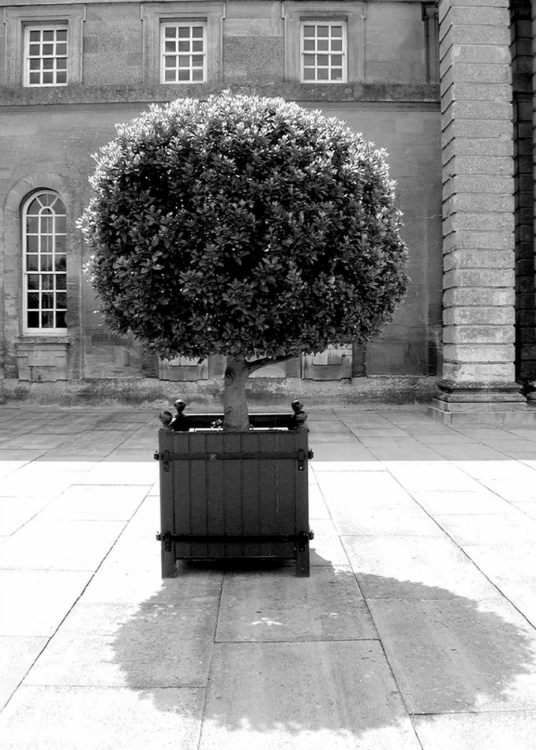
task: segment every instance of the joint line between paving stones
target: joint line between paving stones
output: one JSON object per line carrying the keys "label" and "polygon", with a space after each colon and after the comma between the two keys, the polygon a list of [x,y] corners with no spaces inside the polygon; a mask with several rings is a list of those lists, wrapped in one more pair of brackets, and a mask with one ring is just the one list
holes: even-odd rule
{"label": "joint line between paving stones", "polygon": [[[380,639],[380,647],[383,653],[390,672],[403,706],[410,721],[417,741],[421,749],[424,750],[424,746],[422,744],[413,720],[413,716],[410,712],[407,704],[394,671],[389,660],[388,656],[382,641]],[[375,622],[374,625],[376,627]]]}
{"label": "joint line between paving stones", "polygon": [[[108,550],[97,567],[92,574],[80,593],[76,598],[73,603],[64,616],[60,621],[57,626],[24,674],[6,702],[0,713],[7,707],[36,663],[48,646],[60,628],[74,608],[80,600],[97,573],[116,545],[119,540],[123,535],[125,531],[132,519],[132,518],[125,524],[125,526]],[[140,502],[133,516],[134,517],[147,497],[147,494]]]}
{"label": "joint line between paving stones", "polygon": [[220,641],[215,640],[220,617],[224,583],[226,572],[223,570],[220,587],[217,610],[218,614],[215,620],[212,645],[209,660],[207,675],[207,683],[205,688],[199,688],[204,690],[203,703],[201,714],[201,720],[199,724],[199,730],[196,747],[196,750],[200,750],[202,738],[203,726],[203,718],[205,715],[207,704],[209,683],[210,684],[213,665],[214,649],[214,645]]}
{"label": "joint line between paving stones", "polygon": [[514,609],[521,615],[531,628],[536,629],[536,625],[532,622],[500,588],[477,564],[462,547],[439,523],[414,496],[411,490],[404,488],[399,479],[389,472],[400,486],[411,496],[414,501],[433,522],[457,548],[464,556],[482,575],[505,600],[509,602]]}
{"label": "joint line between paving stones", "polygon": [[410,721],[417,741],[422,750],[424,749],[419,737],[415,726],[397,679],[394,671],[392,667],[380,636],[379,630],[375,621],[373,613],[369,607],[369,603],[362,589],[356,574],[351,566],[352,573],[356,582],[359,591],[365,604],[368,613],[376,633],[378,637],[374,639],[362,639],[380,643],[379,644],[381,649],[397,690],[399,696]]}
{"label": "joint line between paving stones", "polygon": [[411,716],[418,717],[433,717],[456,716],[462,716],[467,715],[476,716],[487,715],[494,716],[498,714],[515,714],[524,715],[528,712],[533,713],[533,709],[525,709],[521,708],[517,709],[499,708],[494,708],[492,709],[456,711],[446,711],[441,713],[435,712],[415,712],[411,714]]}
{"label": "joint line between paving stones", "polygon": [[308,637],[297,639],[267,639],[263,638],[262,640],[217,640],[213,643],[222,644],[261,645],[266,643],[277,644],[298,644],[305,643],[313,645],[323,643],[327,644],[332,643],[354,643],[375,642],[380,641],[379,634],[377,638],[346,638],[322,639],[306,638]]}

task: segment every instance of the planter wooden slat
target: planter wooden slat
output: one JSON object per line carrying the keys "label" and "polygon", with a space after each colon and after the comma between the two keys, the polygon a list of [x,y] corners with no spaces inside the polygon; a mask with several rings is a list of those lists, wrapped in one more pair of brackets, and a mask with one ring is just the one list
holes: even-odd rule
{"label": "planter wooden slat", "polygon": [[[165,578],[174,574],[176,559],[197,560],[227,558],[294,558],[297,563],[297,575],[308,575],[309,557],[308,542],[300,553],[298,543],[292,539],[284,541],[272,537],[295,537],[309,534],[308,505],[308,433],[306,429],[286,430],[251,430],[246,433],[228,433],[206,430],[179,432],[161,429],[159,435],[162,537],[170,533],[173,537],[194,536],[201,538],[190,541],[172,539],[162,542],[162,573]],[[215,537],[234,537],[226,542]],[[299,455],[305,456],[300,468]]]}

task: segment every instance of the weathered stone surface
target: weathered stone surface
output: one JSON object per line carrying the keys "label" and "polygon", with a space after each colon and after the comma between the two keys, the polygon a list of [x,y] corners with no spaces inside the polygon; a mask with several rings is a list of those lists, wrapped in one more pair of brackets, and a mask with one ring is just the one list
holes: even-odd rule
{"label": "weathered stone surface", "polygon": [[[446,101],[442,101],[442,110],[446,116],[451,118],[470,119],[470,118],[491,120],[496,119],[500,120],[511,116],[511,103],[506,101],[498,102],[475,101],[459,99],[454,99],[451,97]],[[451,112],[448,111],[452,108]]]}
{"label": "weathered stone surface", "polygon": [[81,484],[70,487],[56,499],[48,505],[42,517],[50,519],[79,520],[130,520],[140,505],[150,489],[150,485],[110,486],[85,485]]}
{"label": "weathered stone surface", "polygon": [[499,543],[514,544],[522,544],[533,543],[536,547],[536,522],[515,508],[509,509],[505,507],[502,514],[483,516],[462,516],[439,515],[435,517],[436,521],[451,538],[462,547],[469,545],[486,545]]}
{"label": "weathered stone surface", "polygon": [[50,502],[49,498],[24,497],[20,496],[18,497],[0,497],[0,516],[1,520],[0,533],[3,536],[9,536],[31,520],[46,504]]}
{"label": "weathered stone surface", "polygon": [[488,362],[492,363],[503,362],[513,362],[514,350],[513,345],[508,345],[448,344],[444,346],[444,356],[446,361],[469,362]]}
{"label": "weathered stone surface", "polygon": [[27,570],[0,570],[0,599],[2,603],[0,621],[0,635],[11,636],[51,636],[84,590],[90,578],[90,573],[82,571],[50,571],[36,570],[36,562]]}
{"label": "weathered stone surface", "polygon": [[[480,491],[448,491],[429,489],[414,491],[414,498],[421,506],[435,517],[441,514],[448,514],[452,515],[459,514],[465,518],[466,515],[484,515],[505,513],[506,503],[491,492],[487,493]],[[462,456],[465,449],[458,445],[458,456]]]}
{"label": "weathered stone surface", "polygon": [[515,334],[513,325],[490,325],[481,326],[445,326],[443,339],[445,344],[470,344],[474,345],[483,344],[491,344],[514,343],[515,339]]}
{"label": "weathered stone surface", "polygon": [[172,628],[173,612],[169,604],[166,612],[159,611],[150,627],[144,627],[140,621],[141,617],[150,615],[147,610],[133,622],[124,626],[116,636],[105,635],[89,636],[79,634],[57,635],[25,679],[25,685],[104,687],[121,687],[134,689],[190,687],[205,687],[207,683],[213,635],[210,639],[200,637],[182,641]]}
{"label": "weathered stone surface", "polygon": [[449,54],[453,61],[467,63],[490,64],[504,64],[509,65],[510,61],[510,56],[506,47],[493,44],[471,45],[453,44],[449,50]]}
{"label": "weathered stone surface", "polygon": [[156,747],[162,750],[197,750],[198,746],[205,691],[200,689],[154,689],[150,691],[109,688],[61,687],[36,687],[21,687],[0,717],[0,732],[3,750],[20,750],[24,748],[45,749],[67,747],[71,750],[92,750],[109,747],[118,750],[152,750]]}
{"label": "weathered stone surface", "polygon": [[332,520],[330,519],[318,519],[312,520],[310,525],[315,537],[310,543],[310,562],[311,566],[318,566],[338,568],[342,566],[348,566],[348,559]]}
{"label": "weathered stone surface", "polygon": [[[96,571],[113,543],[119,536],[125,525],[125,521],[50,521],[37,519],[25,526],[16,537],[11,537],[4,542],[0,549],[0,567],[4,569],[30,569],[68,571]],[[34,558],[30,559],[28,555],[28,548],[32,548]]]}
{"label": "weathered stone surface", "polygon": [[264,641],[329,641],[374,638],[376,634],[365,604],[350,567],[327,568],[314,566],[308,579],[296,578],[293,570],[288,569],[284,572],[271,571],[231,573],[224,580],[216,637],[217,642]]}
{"label": "weathered stone surface", "polygon": [[513,230],[514,226],[514,217],[507,213],[495,214],[492,212],[476,212],[467,211],[450,214],[444,219],[444,232],[463,230],[469,230],[473,231],[478,230],[487,231],[492,227],[496,227],[498,231]]}
{"label": "weathered stone surface", "polygon": [[0,711],[3,709],[22,680],[48,642],[48,638],[38,637],[0,636]]}
{"label": "weathered stone surface", "polygon": [[513,363],[508,362],[503,364],[495,363],[480,364],[478,363],[463,363],[455,361],[444,363],[443,372],[444,377],[459,384],[469,384],[474,382],[487,383],[494,383],[498,382],[509,383],[513,381],[515,376],[514,367]]}
{"label": "weathered stone surface", "polygon": [[532,750],[534,746],[534,737],[536,733],[536,711],[521,711],[511,712],[505,711],[492,714],[458,713],[454,715],[417,716],[413,719],[417,734],[424,750],[451,750],[455,747],[459,750],[474,750],[484,746],[489,750],[500,750],[515,745],[516,750]]}
{"label": "weathered stone surface", "polygon": [[443,314],[443,321],[445,325],[468,326],[493,325],[501,326],[505,325],[509,327],[514,324],[512,322],[513,315],[510,307],[467,307],[462,306],[447,308]]}
{"label": "weathered stone surface", "polygon": [[534,630],[510,604],[500,601],[478,601],[462,597],[445,601],[374,601],[370,603],[373,616],[402,694],[411,713],[438,713],[475,711],[536,709],[536,670],[534,659],[536,652],[536,637]]}
{"label": "weathered stone surface", "polygon": [[[464,268],[444,272],[443,285],[443,289],[464,287],[483,288],[498,288],[513,287],[515,282],[514,272],[513,268],[496,270],[496,269],[483,268],[478,270],[474,268],[470,269]],[[475,252],[475,264],[479,255]]]}
{"label": "weathered stone surface", "polygon": [[[513,252],[514,248],[511,233],[503,231],[499,232],[463,230],[444,237],[443,249],[445,253],[460,250],[478,251],[485,250],[497,250],[509,252]],[[484,172],[477,176],[488,179]]]}
{"label": "weathered stone surface", "polygon": [[363,750],[418,750],[419,746],[381,648],[376,641],[366,642],[216,644],[210,684],[207,697],[200,750],[248,750],[253,747],[259,750],[302,750],[305,746],[311,750],[352,750],[357,746]]}
{"label": "weathered stone surface", "polygon": [[368,602],[373,599],[446,599],[462,596],[477,599],[500,597],[496,590],[451,540],[434,537],[415,537],[407,536],[403,539],[385,536],[365,537],[343,537],[342,541],[364,596]]}

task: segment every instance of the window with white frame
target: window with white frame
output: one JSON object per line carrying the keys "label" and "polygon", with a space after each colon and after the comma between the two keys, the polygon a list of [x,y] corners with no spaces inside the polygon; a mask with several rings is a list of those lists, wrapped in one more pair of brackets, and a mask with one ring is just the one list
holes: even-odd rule
{"label": "window with white frame", "polygon": [[222,49],[224,5],[223,0],[182,0],[178,2],[160,1],[140,2],[141,17],[143,24],[143,67],[145,83],[170,85],[181,84],[189,85],[218,84],[222,78],[222,67],[223,53]]}
{"label": "window with white frame", "polygon": [[302,82],[321,83],[347,82],[347,30],[345,21],[307,20],[301,23],[301,78]]}
{"label": "window with white frame", "polygon": [[67,86],[68,42],[68,25],[26,25],[24,29],[24,86]]}
{"label": "window with white frame", "polygon": [[23,208],[24,331],[30,333],[44,333],[65,332],[66,327],[67,293],[66,254],[66,208],[59,196],[53,191],[42,191],[32,195]]}
{"label": "window with white frame", "polygon": [[194,21],[178,21],[161,23],[161,83],[202,83],[207,81],[206,38],[206,23]]}

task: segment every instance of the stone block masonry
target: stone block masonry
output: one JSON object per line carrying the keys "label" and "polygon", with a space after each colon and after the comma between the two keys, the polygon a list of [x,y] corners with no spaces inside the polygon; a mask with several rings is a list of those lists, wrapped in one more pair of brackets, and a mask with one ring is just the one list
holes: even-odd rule
{"label": "stone block masonry", "polygon": [[532,48],[532,9],[530,0],[516,0],[511,6],[511,47],[513,90],[513,116],[515,147],[514,155],[516,287],[516,374],[519,381],[526,385],[536,380],[536,355],[532,346],[536,329],[536,309],[533,225],[534,219],[533,153],[534,141],[533,137],[532,72],[533,61]]}
{"label": "stone block masonry", "polygon": [[515,226],[513,129],[512,124],[510,50],[511,39],[509,3],[505,0],[439,0],[440,80],[442,101],[444,352],[443,380],[439,384],[440,391],[432,406],[433,415],[446,422],[468,420],[483,410],[500,413],[503,421],[510,413],[518,420],[520,411],[526,410],[526,402],[515,382],[515,277],[514,232]]}

